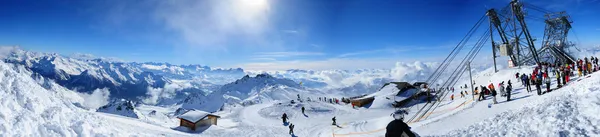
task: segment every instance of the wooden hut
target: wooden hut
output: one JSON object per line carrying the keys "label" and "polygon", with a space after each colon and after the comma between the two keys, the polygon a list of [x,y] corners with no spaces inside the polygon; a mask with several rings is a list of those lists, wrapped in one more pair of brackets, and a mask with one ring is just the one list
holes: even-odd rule
{"label": "wooden hut", "polygon": [[221,117],[207,112],[196,110],[191,110],[177,117],[178,118],[180,119],[180,126],[185,127],[187,127],[192,130],[196,130],[197,128],[198,127],[214,125],[217,125],[217,119]]}
{"label": "wooden hut", "polygon": [[373,97],[365,97],[361,98],[351,99],[350,102],[351,102],[353,106],[359,107],[363,107],[364,105],[369,104],[373,102],[375,98]]}

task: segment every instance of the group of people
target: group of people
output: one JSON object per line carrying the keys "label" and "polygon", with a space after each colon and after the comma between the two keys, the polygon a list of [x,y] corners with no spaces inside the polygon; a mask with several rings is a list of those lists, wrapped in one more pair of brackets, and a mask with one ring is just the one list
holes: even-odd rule
{"label": "group of people", "polygon": [[319,101],[328,102],[334,104],[340,104],[340,101],[342,100],[335,98],[320,97],[319,98],[318,97]]}
{"label": "group of people", "polygon": [[[283,113],[281,119],[282,117],[282,121],[284,125],[287,124],[288,124],[289,117],[288,117],[286,113]],[[293,130],[295,126],[294,124],[290,122],[288,126],[289,130],[289,134],[294,135],[294,134]],[[336,121],[336,117],[334,116],[332,119],[332,125],[337,125]],[[305,109],[303,106],[302,108],[302,112],[304,115],[304,111]]]}
{"label": "group of people", "polygon": [[[492,96],[492,100],[494,104],[497,104],[497,96],[499,91],[501,97],[506,97],[507,102],[508,101],[511,101],[511,93],[513,89],[511,80],[508,80],[507,85],[505,85],[505,81],[503,81],[497,84],[497,86],[495,86],[490,80],[490,84],[487,87],[485,86],[480,85],[479,87],[475,87],[474,92],[475,95],[479,95],[478,97],[478,101],[482,101],[485,100],[485,95],[490,95]],[[498,90],[495,88],[498,87]]]}

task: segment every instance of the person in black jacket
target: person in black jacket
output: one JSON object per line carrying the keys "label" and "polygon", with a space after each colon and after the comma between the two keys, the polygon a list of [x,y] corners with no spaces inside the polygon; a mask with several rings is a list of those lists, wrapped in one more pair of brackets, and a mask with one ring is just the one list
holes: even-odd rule
{"label": "person in black jacket", "polygon": [[293,134],[292,135],[294,134],[293,130],[295,126],[296,125],[294,125],[290,123],[289,128],[289,134]]}
{"label": "person in black jacket", "polygon": [[289,119],[286,113],[285,112],[282,116],[282,119],[284,124],[287,123],[287,119]]}
{"label": "person in black jacket", "polygon": [[410,128],[404,121],[403,123],[403,118],[402,118],[404,114],[403,114],[399,111],[398,111],[393,114],[394,120],[389,123],[386,127],[386,130],[385,137],[402,137],[407,136],[412,137],[416,137],[416,136],[411,130],[410,132]]}
{"label": "person in black jacket", "polygon": [[508,82],[508,86],[506,87],[507,101],[510,101],[510,99],[512,88],[512,84],[510,80]]}

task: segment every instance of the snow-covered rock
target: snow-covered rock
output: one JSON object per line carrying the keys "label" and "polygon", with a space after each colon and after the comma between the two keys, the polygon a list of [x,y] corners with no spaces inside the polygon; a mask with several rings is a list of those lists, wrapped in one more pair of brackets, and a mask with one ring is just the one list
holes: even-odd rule
{"label": "snow-covered rock", "polygon": [[132,101],[122,100],[115,100],[106,105],[99,108],[95,111],[100,112],[112,114],[124,116],[134,118],[138,118],[141,116],[137,114],[140,113],[135,109],[135,105]]}

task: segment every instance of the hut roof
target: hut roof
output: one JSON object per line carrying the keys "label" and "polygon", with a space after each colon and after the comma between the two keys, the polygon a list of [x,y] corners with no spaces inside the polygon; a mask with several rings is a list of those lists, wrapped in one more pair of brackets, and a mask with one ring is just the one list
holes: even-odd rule
{"label": "hut roof", "polygon": [[196,110],[191,110],[179,116],[178,117],[178,118],[187,120],[191,122],[196,122],[203,119],[209,115],[219,117],[221,116],[214,115],[204,111]]}

